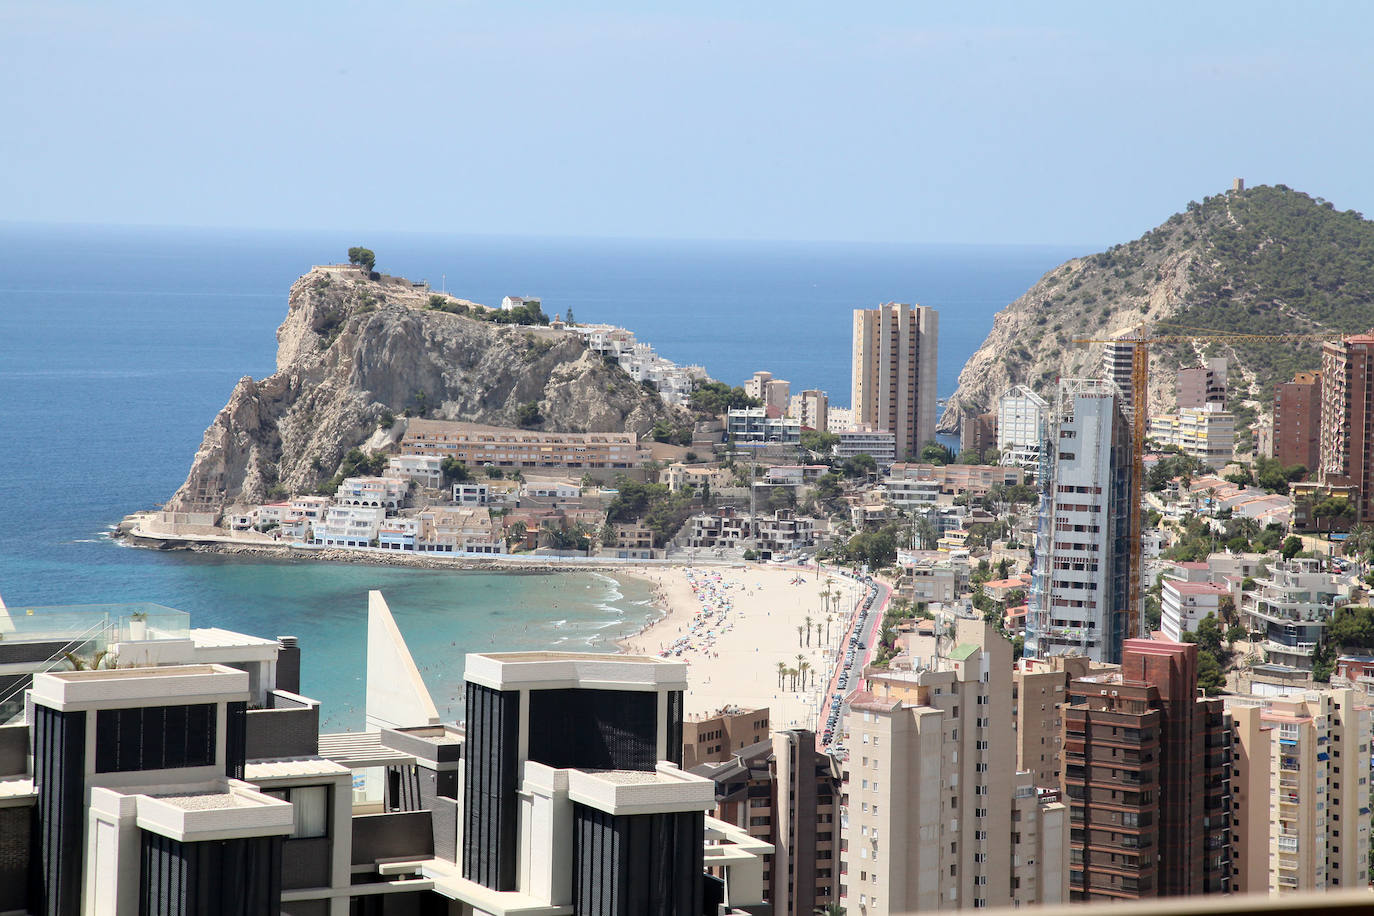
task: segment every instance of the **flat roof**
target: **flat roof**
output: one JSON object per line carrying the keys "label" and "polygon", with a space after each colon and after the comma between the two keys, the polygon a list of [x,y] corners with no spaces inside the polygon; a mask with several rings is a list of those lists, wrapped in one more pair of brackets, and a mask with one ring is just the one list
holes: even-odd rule
{"label": "flat roof", "polygon": [[238,796],[228,791],[208,791],[202,792],[160,794],[149,796],[185,810],[202,810],[223,809],[239,807],[256,807],[253,803],[244,801]]}
{"label": "flat roof", "polygon": [[333,777],[348,773],[350,769],[337,761],[323,757],[305,757],[250,761],[245,764],[245,779],[249,781],[275,779],[310,777]]}
{"label": "flat roof", "polygon": [[192,628],[189,632],[190,637],[195,645],[199,648],[260,647],[277,647],[277,640],[254,636],[214,627],[209,628]]}
{"label": "flat roof", "polygon": [[596,653],[558,652],[513,652],[509,653],[473,653],[466,656],[465,677],[467,681],[498,690],[521,689],[554,689],[685,690],[687,686],[687,666],[685,662],[648,656]]}
{"label": "flat roof", "polygon": [[245,671],[219,664],[194,664],[187,665],[52,672],[34,674],[32,694],[35,702],[57,710],[70,711],[120,707],[155,699],[171,704],[249,700],[249,676]]}
{"label": "flat roof", "polygon": [[322,734],[318,737],[319,756],[352,769],[391,765],[408,765],[417,763],[415,756],[381,744],[381,732]]}

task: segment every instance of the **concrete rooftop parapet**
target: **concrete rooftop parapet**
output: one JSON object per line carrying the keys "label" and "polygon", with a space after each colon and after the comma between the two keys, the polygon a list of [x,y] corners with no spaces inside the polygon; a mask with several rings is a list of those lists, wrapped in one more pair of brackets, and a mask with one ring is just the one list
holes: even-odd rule
{"label": "concrete rooftop parapet", "polygon": [[91,809],[120,819],[135,815],[138,827],[181,842],[194,842],[290,834],[294,825],[294,809],[292,803],[262,793],[250,784],[237,780],[222,780],[217,782],[187,787],[186,791],[164,795],[135,794],[99,787],[92,788]]}
{"label": "concrete rooftop parapet", "polygon": [[709,811],[715,808],[715,784],[713,780],[686,772],[669,763],[660,762],[655,772],[622,770],[598,771],[568,770],[569,798],[612,815],[634,815],[698,810]]}
{"label": "concrete rooftop parapet", "polygon": [[510,653],[473,653],[466,656],[465,679],[496,690],[535,689],[566,689],[571,688],[651,691],[687,689],[687,663],[643,656],[560,652],[514,652]]}
{"label": "concrete rooftop parapet", "polygon": [[216,663],[196,665],[39,673],[34,675],[32,695],[35,702],[61,712],[105,708],[123,708],[147,705],[178,705],[204,702],[245,701],[250,699],[248,673]]}

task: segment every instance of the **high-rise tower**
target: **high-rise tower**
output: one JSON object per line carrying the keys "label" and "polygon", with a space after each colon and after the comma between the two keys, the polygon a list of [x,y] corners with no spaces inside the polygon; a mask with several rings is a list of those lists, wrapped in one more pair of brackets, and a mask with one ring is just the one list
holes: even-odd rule
{"label": "high-rise tower", "polygon": [[1025,650],[1031,658],[1076,652],[1100,662],[1118,662],[1129,622],[1131,432],[1120,405],[1121,391],[1111,382],[1098,380],[1063,379],[1047,431],[1040,477],[1042,496]]}
{"label": "high-rise tower", "polygon": [[894,434],[898,459],[918,455],[923,445],[934,439],[936,422],[938,314],[930,307],[894,303],[881,304],[877,309],[854,309],[852,388],[853,421],[856,426],[889,431]]}
{"label": "high-rise tower", "polygon": [[1321,425],[1319,449],[1319,481],[1325,487],[1354,487],[1359,497],[1358,521],[1364,523],[1374,521],[1374,418],[1374,408],[1370,407],[1371,388],[1374,384],[1374,333],[1347,337],[1340,341],[1327,341],[1323,347],[1320,396],[1321,402]]}

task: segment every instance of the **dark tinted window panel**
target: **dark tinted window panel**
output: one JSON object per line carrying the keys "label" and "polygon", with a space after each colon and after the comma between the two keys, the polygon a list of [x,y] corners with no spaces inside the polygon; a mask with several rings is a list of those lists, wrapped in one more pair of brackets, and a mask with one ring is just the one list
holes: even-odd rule
{"label": "dark tinted window panel", "polygon": [[517,762],[519,719],[519,693],[514,691],[498,691],[470,682],[466,688],[466,722],[464,799],[463,876],[488,888],[500,891],[514,890],[516,882]]}
{"label": "dark tinted window panel", "polygon": [[[247,706],[245,702],[227,703],[226,716],[227,725],[226,746],[226,775],[231,778],[243,779],[245,771],[247,732],[247,720],[246,716]],[[211,753],[213,756],[213,735],[210,741],[212,748]]]}
{"label": "dark tinted window panel", "polygon": [[149,770],[211,765],[215,759],[216,706],[212,703],[186,706],[164,706],[117,710],[102,710],[97,713],[97,733],[100,739],[96,752],[96,771],[102,772]]}
{"label": "dark tinted window panel", "polygon": [[83,862],[84,790],[86,712],[63,713],[38,705],[35,710],[33,747],[38,816],[35,885],[37,908],[35,912],[48,916],[75,916],[80,913]]}
{"label": "dark tinted window panel", "polygon": [[276,916],[280,913],[282,840],[279,836],[184,843],[143,830],[141,850],[140,916],[266,916]]}
{"label": "dark tinted window panel", "polygon": [[703,912],[703,817],[699,812],[625,816],[615,817],[580,803],[574,805],[574,909],[579,916],[663,916]]}
{"label": "dark tinted window panel", "polygon": [[[143,733],[144,709],[125,709],[114,712],[117,722],[118,733],[116,738],[117,758],[116,770],[140,770],[141,753],[145,743]],[[152,741],[157,742],[160,736],[155,733]],[[107,714],[102,711],[99,715]]]}
{"label": "dark tinted window panel", "polygon": [[[146,723],[152,727],[147,729],[150,738],[156,733],[160,733],[160,739],[149,740],[145,747],[145,761],[161,761],[164,768],[178,768],[186,765],[189,740],[187,732],[189,719],[187,707],[163,707],[160,711],[163,719],[160,730],[155,724],[159,712],[150,709],[145,719]],[[161,749],[157,748],[155,744],[162,744]]]}
{"label": "dark tinted window panel", "polygon": [[671,691],[668,695],[668,738],[667,743],[668,759],[680,767],[683,761],[683,713],[684,699],[682,691]]}
{"label": "dark tinted window panel", "polygon": [[529,759],[559,768],[653,770],[656,764],[657,693],[635,691],[567,689],[563,690],[535,690],[530,692]]}

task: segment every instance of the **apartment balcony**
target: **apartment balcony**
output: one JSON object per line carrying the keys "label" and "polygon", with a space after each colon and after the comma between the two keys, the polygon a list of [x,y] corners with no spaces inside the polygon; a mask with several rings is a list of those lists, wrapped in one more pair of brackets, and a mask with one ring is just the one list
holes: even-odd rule
{"label": "apartment balcony", "polygon": [[1209,811],[1214,811],[1219,808],[1229,812],[1231,809],[1231,792],[1224,792],[1219,795],[1208,795],[1202,807]]}
{"label": "apartment balcony", "polygon": [[1217,748],[1227,748],[1231,747],[1233,743],[1231,734],[1229,730],[1209,731],[1206,736],[1205,747],[1209,750]]}

